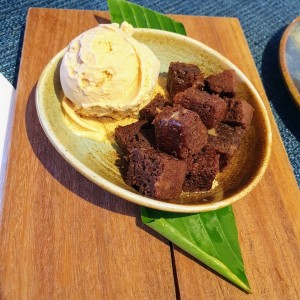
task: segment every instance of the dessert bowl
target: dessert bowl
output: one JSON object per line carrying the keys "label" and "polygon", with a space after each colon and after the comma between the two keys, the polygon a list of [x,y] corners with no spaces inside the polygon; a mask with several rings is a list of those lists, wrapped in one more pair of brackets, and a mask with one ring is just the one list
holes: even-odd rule
{"label": "dessert bowl", "polygon": [[271,127],[265,107],[261,98],[251,83],[237,67],[222,55],[202,43],[185,36],[159,30],[145,29],[134,29],[134,36],[137,40],[148,45],[161,62],[161,73],[167,72],[170,62],[178,61],[197,64],[206,76],[218,73],[226,69],[234,69],[237,76],[237,96],[249,102],[255,109],[254,116],[250,127],[235,155],[223,172],[218,174],[213,188],[209,192],[193,193],[183,193],[175,199],[163,201],[143,196],[126,184],[120,172],[118,164],[120,160],[115,142],[99,142],[76,135],[64,122],[61,102],[64,96],[60,83],[59,70],[61,60],[65,50],[58,53],[48,64],[41,75],[36,90],[36,106],[39,120],[45,133],[58,152],[76,169],[90,180],[104,189],[122,198],[137,204],[152,208],[166,211],[187,213],[214,210],[229,205],[242,198],[254,188],[263,176],[269,161],[271,149]]}

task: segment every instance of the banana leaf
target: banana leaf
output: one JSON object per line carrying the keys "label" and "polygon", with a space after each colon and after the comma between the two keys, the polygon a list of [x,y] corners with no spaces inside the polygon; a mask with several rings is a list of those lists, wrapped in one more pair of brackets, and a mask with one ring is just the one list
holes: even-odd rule
{"label": "banana leaf", "polygon": [[[232,282],[247,292],[250,292],[249,284],[246,276],[238,239],[238,233],[232,207],[230,206],[218,210],[194,214],[183,214],[166,212],[143,207],[141,215],[142,222],[194,257]],[[134,27],[160,29],[186,35],[184,25],[162,14],[125,0],[108,0],[108,4],[111,18],[111,22],[120,23],[126,21]]]}
{"label": "banana leaf", "polygon": [[108,0],[109,10],[112,22],[119,23],[126,21],[134,27],[139,28],[146,28],[159,29],[174,32],[179,34],[186,35],[186,32],[183,24],[172,19],[160,13],[156,12],[152,10],[136,4],[123,0]]}
{"label": "banana leaf", "polygon": [[142,207],[142,222],[156,231],[166,238],[174,244],[202,262],[247,292],[250,292],[249,284],[246,276],[238,239],[238,234],[234,216],[231,205],[218,210],[193,214],[182,214],[165,212]]}

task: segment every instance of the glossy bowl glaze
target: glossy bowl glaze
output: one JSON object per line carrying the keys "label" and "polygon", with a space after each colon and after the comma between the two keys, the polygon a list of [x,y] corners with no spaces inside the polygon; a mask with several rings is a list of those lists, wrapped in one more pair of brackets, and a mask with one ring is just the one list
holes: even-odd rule
{"label": "glossy bowl glaze", "polygon": [[205,45],[188,37],[158,30],[144,29],[136,29],[134,35],[136,39],[148,45],[154,52],[161,62],[161,73],[167,72],[169,64],[172,60],[197,64],[206,75],[217,73],[225,69],[235,69],[238,78],[237,89],[237,97],[241,97],[251,103],[255,110],[254,117],[250,128],[236,154],[232,160],[230,166],[217,176],[217,186],[208,192],[202,193],[183,193],[176,199],[160,201],[143,196],[125,183],[120,173],[118,165],[119,158],[116,149],[116,145],[113,141],[109,143],[101,143],[75,135],[64,123],[61,106],[61,102],[64,97],[60,83],[59,72],[60,62],[65,50],[57,54],[49,63],[43,72],[37,85],[36,98],[36,106],[40,122],[46,134],[59,153],[76,169],[96,184],[114,194],[122,198],[140,205],[166,211],[181,212],[197,212],[213,210],[226,206],[242,198],[253,189],[262,177],[267,167],[271,149],[271,131],[268,116],[262,100],[250,82],[240,70],[228,60],[217,52]]}
{"label": "glossy bowl glaze", "polygon": [[286,28],[283,34],[280,42],[279,53],[279,57],[280,65],[283,77],[286,85],[295,103],[300,110],[300,15]]}

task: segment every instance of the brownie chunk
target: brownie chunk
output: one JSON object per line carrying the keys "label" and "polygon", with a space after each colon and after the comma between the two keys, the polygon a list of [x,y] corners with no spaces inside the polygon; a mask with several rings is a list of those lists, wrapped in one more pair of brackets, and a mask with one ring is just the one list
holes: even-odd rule
{"label": "brownie chunk", "polygon": [[146,196],[152,197],[156,199],[172,199],[177,197],[181,193],[187,169],[187,164],[184,160],[180,160],[172,156],[154,149],[140,149],[133,149],[129,157],[129,164],[127,176],[127,183]]}
{"label": "brownie chunk", "polygon": [[177,62],[171,62],[169,66],[167,81],[167,89],[172,99],[177,93],[185,90],[190,87],[194,87],[200,89],[204,88],[204,76],[197,65],[185,63]]}
{"label": "brownie chunk", "polygon": [[219,161],[219,168],[221,172],[229,163],[239,146],[246,131],[245,129],[239,126],[231,126],[221,123],[217,130],[217,136],[209,135],[208,143],[213,146],[216,151],[220,156]]}
{"label": "brownie chunk", "polygon": [[223,119],[227,113],[227,106],[226,101],[221,98],[217,95],[211,95],[205,91],[201,91],[195,88],[189,88],[182,92],[179,93],[173,98],[174,104],[179,104],[184,107],[197,113],[200,117],[205,126],[209,129],[216,127]]}
{"label": "brownie chunk", "polygon": [[240,126],[231,126],[227,124],[223,123],[220,123],[218,127],[216,129],[218,136],[221,136],[225,138],[231,142],[233,144],[239,146],[247,130]]}
{"label": "brownie chunk", "polygon": [[248,128],[252,120],[254,110],[252,106],[247,102],[243,100],[235,99],[227,99],[228,107],[228,112],[226,116],[223,121],[224,123],[228,123],[228,124],[241,126],[244,128]]}
{"label": "brownie chunk", "polygon": [[211,189],[213,181],[215,178],[219,170],[219,156],[213,147],[209,145],[205,145],[202,149],[198,154],[194,155],[190,155],[187,160],[188,167],[187,172],[186,178],[184,183],[183,190],[191,192],[207,191]]}
{"label": "brownie chunk", "polygon": [[224,96],[229,97],[233,97],[235,94],[236,76],[235,71],[230,69],[231,70],[226,70],[220,73],[215,75],[211,75],[206,78],[205,81],[206,86],[209,92],[213,93],[218,94],[223,97]]}
{"label": "brownie chunk", "polygon": [[180,106],[174,107],[166,107],[161,113],[157,114],[153,122],[155,129],[155,136],[157,148],[164,152],[171,154],[179,158],[186,158],[190,152],[192,154],[198,153],[203,146],[207,143],[208,136],[206,127],[204,125],[201,121],[197,113],[184,108]]}
{"label": "brownie chunk", "polygon": [[125,126],[118,126],[115,130],[115,139],[117,143],[123,152],[128,155],[134,148],[151,148],[155,145],[155,141],[154,126],[150,124],[145,120],[140,120],[132,124]]}
{"label": "brownie chunk", "polygon": [[140,119],[145,119],[151,122],[158,113],[162,111],[163,108],[171,104],[170,103],[169,101],[160,94],[157,94],[154,98],[150,103],[140,110]]}

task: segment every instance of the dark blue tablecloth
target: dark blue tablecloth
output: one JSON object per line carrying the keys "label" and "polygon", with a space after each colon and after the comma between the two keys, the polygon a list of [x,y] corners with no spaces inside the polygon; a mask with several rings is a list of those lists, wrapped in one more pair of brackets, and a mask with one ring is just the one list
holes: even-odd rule
{"label": "dark blue tablecloth", "polygon": [[[264,86],[281,135],[299,185],[300,185],[300,112],[291,99],[282,79],[278,62],[278,51],[280,39],[284,30],[289,23],[300,14],[300,0],[258,0],[252,1],[242,0],[143,0],[131,0],[136,3],[163,13],[192,15],[223,16],[235,17],[239,18]],[[27,11],[29,7],[43,7],[77,9],[104,10],[108,9],[106,0],[10,0],[0,0],[0,72],[16,87]]]}

